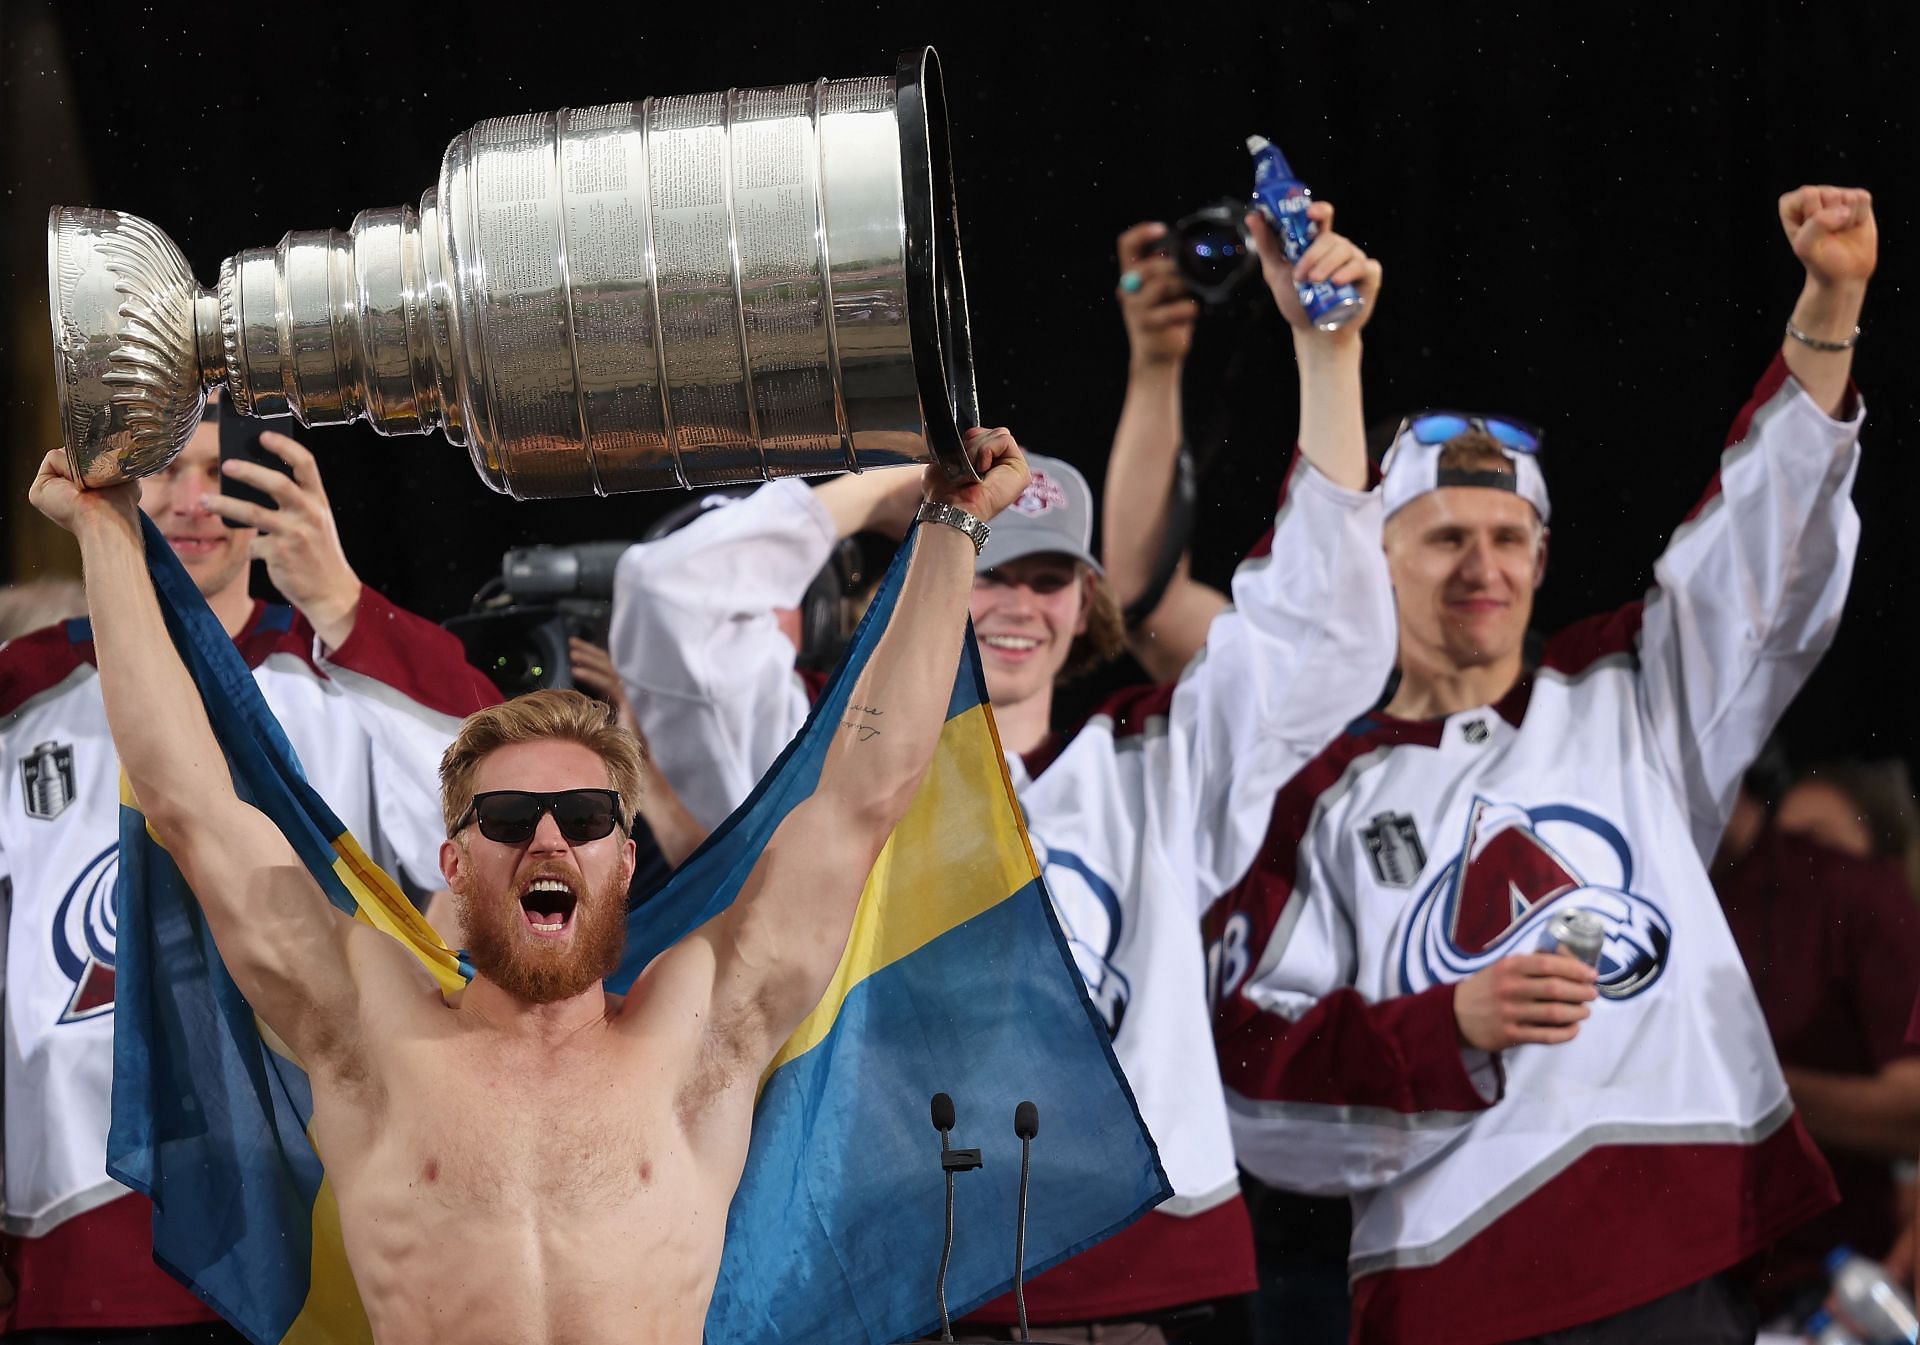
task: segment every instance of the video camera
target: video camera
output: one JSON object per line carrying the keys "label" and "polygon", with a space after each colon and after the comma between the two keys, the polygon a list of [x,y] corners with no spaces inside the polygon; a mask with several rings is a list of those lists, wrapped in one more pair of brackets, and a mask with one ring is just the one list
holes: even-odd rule
{"label": "video camera", "polygon": [[[599,541],[566,546],[540,545],[507,551],[500,572],[476,593],[470,613],[446,619],[442,626],[462,640],[469,663],[485,672],[507,698],[535,690],[575,688],[567,642],[574,636],[605,648],[608,642],[616,567],[631,541]],[[840,542],[801,600],[801,644],[795,663],[802,669],[825,672],[838,662],[862,609],[861,601],[888,560],[882,540],[864,534]],[[648,527],[641,540],[651,542],[673,533],[711,509],[729,505],[753,488],[709,490]]]}
{"label": "video camera", "polygon": [[575,688],[567,640],[576,636],[603,647],[608,641],[615,566],[630,542],[600,541],[569,546],[535,546],[507,551],[500,572],[475,595],[472,612],[446,620],[442,625],[462,640],[468,661],[488,675],[508,698],[534,690]]}

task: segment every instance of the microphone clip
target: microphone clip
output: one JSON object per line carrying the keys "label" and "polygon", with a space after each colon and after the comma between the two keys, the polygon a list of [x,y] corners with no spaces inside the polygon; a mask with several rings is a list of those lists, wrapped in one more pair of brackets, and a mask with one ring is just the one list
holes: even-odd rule
{"label": "microphone clip", "polygon": [[941,1163],[943,1170],[950,1173],[974,1170],[983,1167],[981,1150],[977,1148],[951,1148],[943,1151],[941,1155]]}

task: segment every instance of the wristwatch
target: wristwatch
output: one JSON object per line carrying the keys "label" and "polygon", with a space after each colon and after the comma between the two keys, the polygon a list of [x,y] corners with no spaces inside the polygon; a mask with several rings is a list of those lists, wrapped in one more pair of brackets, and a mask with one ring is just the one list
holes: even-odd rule
{"label": "wristwatch", "polygon": [[977,557],[984,548],[990,534],[989,526],[982,520],[967,512],[947,503],[928,500],[922,503],[916,515],[917,520],[943,524],[958,529],[974,543]]}

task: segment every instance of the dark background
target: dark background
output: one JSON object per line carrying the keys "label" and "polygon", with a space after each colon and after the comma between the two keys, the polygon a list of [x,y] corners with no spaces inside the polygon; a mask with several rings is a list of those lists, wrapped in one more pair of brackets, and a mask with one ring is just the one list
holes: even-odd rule
{"label": "dark background", "polygon": [[[1793,756],[1915,754],[1920,722],[1909,684],[1916,487],[1916,110],[1915,9],[1900,3],[1512,7],[1162,4],[1068,18],[1039,6],[530,5],[511,23],[490,7],[80,5],[0,0],[5,84],[8,492],[0,505],[8,578],[74,567],[71,550],[23,522],[23,473],[51,441],[42,229],[49,204],[98,204],[147,216],[178,240],[204,282],[224,256],[295,228],[344,227],[359,209],[418,200],[451,137],[482,117],[639,97],[889,72],[899,49],[933,42],[945,60],[982,404],[990,423],[1010,423],[1028,447],[1074,459],[1098,485],[1125,378],[1125,341],[1112,298],[1114,235],[1138,218],[1170,218],[1251,183],[1243,137],[1268,134],[1388,270],[1384,309],[1366,335],[1369,418],[1432,404],[1506,410],[1546,425],[1555,510],[1553,568],[1539,611],[1545,627],[1639,595],[1664,538],[1709,480],[1725,426],[1776,347],[1800,277],[1776,222],[1776,197],[1804,181],[1871,187],[1883,244],[1857,368],[1872,411],[1857,490],[1863,545],[1839,641],[1787,723]],[[678,495],[519,505],[485,490],[459,451],[437,437],[388,439],[355,429],[312,432],[350,557],[365,580],[436,619],[460,611],[509,545],[631,536]],[[1212,463],[1203,494],[1195,569],[1217,583],[1265,525],[1296,419],[1284,324],[1258,312],[1209,321],[1189,369],[1189,424]]]}

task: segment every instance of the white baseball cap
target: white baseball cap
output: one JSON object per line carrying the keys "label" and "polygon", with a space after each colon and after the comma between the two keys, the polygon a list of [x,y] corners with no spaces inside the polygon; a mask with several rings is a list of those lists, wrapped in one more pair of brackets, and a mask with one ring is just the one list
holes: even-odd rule
{"label": "white baseball cap", "polygon": [[[1470,487],[1496,489],[1519,495],[1533,507],[1543,525],[1550,520],[1550,502],[1545,478],[1537,458],[1542,436],[1537,428],[1507,417],[1435,410],[1410,416],[1403,422],[1383,461],[1383,504],[1387,518],[1423,494],[1444,487]],[[1471,430],[1480,430],[1491,438],[1512,467],[1512,472],[1440,469],[1441,452],[1450,441]]]}

